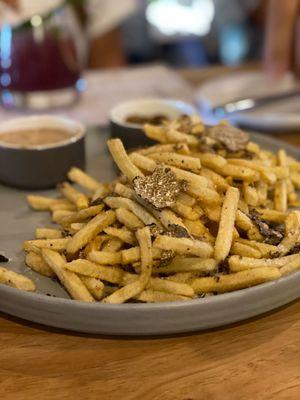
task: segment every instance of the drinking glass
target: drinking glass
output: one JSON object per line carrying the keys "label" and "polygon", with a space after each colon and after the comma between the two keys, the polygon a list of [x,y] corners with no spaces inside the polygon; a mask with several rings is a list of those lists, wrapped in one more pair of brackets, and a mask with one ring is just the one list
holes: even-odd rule
{"label": "drinking glass", "polygon": [[69,105],[77,99],[82,85],[80,77],[84,56],[79,44],[82,44],[82,35],[77,18],[70,5],[64,5],[43,15],[33,15],[30,19],[16,26],[5,24],[0,28],[0,101],[5,108],[23,107],[33,109],[44,109]]}

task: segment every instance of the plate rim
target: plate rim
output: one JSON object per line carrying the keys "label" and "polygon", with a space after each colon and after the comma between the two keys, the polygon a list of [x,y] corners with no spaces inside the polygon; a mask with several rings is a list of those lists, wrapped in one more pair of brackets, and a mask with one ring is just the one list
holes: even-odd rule
{"label": "plate rim", "polygon": [[[183,305],[190,306],[194,304],[203,303],[213,304],[229,298],[233,298],[235,294],[239,297],[242,293],[249,294],[256,291],[263,291],[275,285],[282,285],[290,280],[294,280],[299,275],[300,278],[300,269],[290,274],[282,277],[278,279],[267,282],[249,287],[215,295],[202,298],[198,298],[182,301],[181,300],[153,303],[127,303],[117,304],[103,303],[98,301],[92,302],[87,302],[80,300],[76,300],[69,298],[65,298],[50,296],[41,293],[29,292],[5,285],[0,283],[0,292],[5,293],[6,291],[9,295],[13,295],[16,297],[24,297],[28,300],[35,300],[39,299],[44,304],[50,303],[59,306],[61,305],[68,306],[72,304],[81,308],[104,308],[118,309],[120,308],[128,310],[134,309],[143,309],[143,311],[151,309],[171,308],[177,308]],[[300,290],[299,292],[299,298],[300,296]]]}

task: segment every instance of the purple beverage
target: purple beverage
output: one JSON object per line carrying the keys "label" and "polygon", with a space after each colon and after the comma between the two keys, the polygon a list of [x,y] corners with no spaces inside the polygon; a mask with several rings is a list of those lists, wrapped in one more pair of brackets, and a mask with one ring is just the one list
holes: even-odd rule
{"label": "purple beverage", "polygon": [[[8,25],[1,26],[0,35],[0,89],[4,106],[31,106],[25,103],[31,98],[35,104],[45,104],[49,106],[59,106],[70,103],[77,94],[76,84],[80,76],[80,67],[74,39],[71,33],[70,24],[65,24],[64,9],[53,11],[53,16],[49,15],[44,19],[36,15],[20,27],[13,28]],[[48,95],[49,100],[55,95],[56,103],[45,101]],[[43,101],[35,100],[42,95]],[[58,100],[61,94],[62,101]]]}

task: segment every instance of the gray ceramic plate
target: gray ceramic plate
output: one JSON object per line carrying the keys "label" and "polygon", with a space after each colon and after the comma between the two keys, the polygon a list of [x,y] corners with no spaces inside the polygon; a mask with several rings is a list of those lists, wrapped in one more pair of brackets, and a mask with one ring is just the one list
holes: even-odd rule
{"label": "gray ceramic plate", "polygon": [[[0,219],[1,223],[0,244],[0,251],[12,260],[4,266],[25,274],[33,279],[37,285],[38,293],[26,293],[0,284],[0,310],[9,314],[46,325],[82,332],[118,335],[154,335],[189,332],[220,326],[246,319],[276,308],[300,297],[300,271],[277,281],[230,293],[186,302],[181,302],[154,304],[135,304],[111,305],[96,303],[92,304],[70,300],[68,295],[60,285],[50,279],[42,277],[28,269],[24,264],[24,256],[21,250],[23,240],[33,237],[35,228],[39,226],[50,226],[48,214],[42,213],[35,213],[29,210],[25,200],[25,192],[0,187]],[[88,165],[88,170],[99,179],[108,180],[114,176],[114,170],[105,149],[106,133],[90,132],[87,137]],[[299,151],[293,147],[263,136],[254,135],[254,139],[267,148],[274,150],[284,146],[293,156],[298,156]],[[48,191],[41,194],[54,195],[55,191]]]}

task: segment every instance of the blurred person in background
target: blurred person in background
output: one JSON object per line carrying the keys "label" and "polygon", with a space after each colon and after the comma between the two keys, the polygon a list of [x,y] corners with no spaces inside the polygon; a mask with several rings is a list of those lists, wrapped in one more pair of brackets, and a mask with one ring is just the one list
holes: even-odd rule
{"label": "blurred person in background", "polygon": [[[132,62],[138,62],[160,60],[165,61],[176,67],[199,67],[212,63],[221,63],[230,66],[238,65],[244,62],[263,58],[266,70],[270,76],[279,75],[290,66],[294,57],[294,65],[299,64],[299,52],[300,31],[296,32],[296,22],[299,11],[299,0],[138,0],[138,11],[131,16],[123,26],[126,48]],[[265,44],[263,38],[265,31]]]}
{"label": "blurred person in background", "polygon": [[264,53],[264,61],[265,69],[272,78],[277,78],[282,76],[287,70],[293,70],[298,79],[300,76],[300,0],[269,0],[267,6],[266,25]]}

